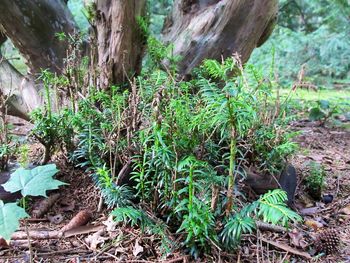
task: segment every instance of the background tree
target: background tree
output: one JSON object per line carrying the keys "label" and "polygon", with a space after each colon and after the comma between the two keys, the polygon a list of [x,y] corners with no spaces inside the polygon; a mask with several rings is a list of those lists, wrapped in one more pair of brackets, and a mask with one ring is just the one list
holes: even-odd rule
{"label": "background tree", "polygon": [[280,0],[280,9],[279,13],[278,24],[271,37],[263,47],[255,51],[252,56],[250,62],[255,65],[266,69],[266,65],[271,63],[271,53],[275,60],[274,69],[281,83],[285,85],[290,85],[297,77],[302,65],[304,65],[305,71],[305,81],[311,82],[320,87],[330,87],[334,85],[341,87],[349,86],[350,80],[350,41],[349,37],[350,31],[350,5],[349,1],[343,0],[338,0],[334,1],[328,0],[313,1],[291,0]]}
{"label": "background tree", "polygon": [[[223,59],[237,52],[242,56],[242,60],[246,61],[255,47],[260,45],[267,39],[273,28],[277,10],[277,0],[234,0],[198,0],[194,1],[176,0],[171,13],[166,21],[163,32],[163,38],[165,43],[174,45],[174,55],[180,55],[182,58],[178,65],[179,74],[187,75],[206,58]],[[25,58],[31,74],[35,74],[44,69],[48,69],[56,73],[62,73],[62,67],[68,42],[62,42],[57,39],[57,34],[73,34],[77,27],[64,1],[58,0],[42,0],[34,1],[6,0],[0,2],[0,13],[5,14],[0,17],[0,24],[5,34],[9,37]],[[93,15],[93,27],[97,40],[97,67],[100,75],[99,87],[105,88],[113,84],[119,84],[140,71],[145,40],[144,35],[148,18],[144,16],[146,1],[127,1],[98,0],[91,6]],[[30,86],[31,96],[38,97],[38,88],[30,77],[22,85]],[[16,83],[15,90],[19,90],[20,84]],[[40,102],[41,100],[31,98],[28,100]]]}
{"label": "background tree", "polygon": [[174,47],[173,51],[174,55],[179,55],[183,58],[178,65],[180,74],[184,75],[188,74],[206,58],[221,60],[230,56],[235,52],[239,53],[243,62],[247,61],[254,48],[263,44],[270,34],[275,24],[277,9],[277,1],[272,0],[194,0],[196,1],[175,0],[172,13],[167,18],[162,32],[165,43],[172,44]]}

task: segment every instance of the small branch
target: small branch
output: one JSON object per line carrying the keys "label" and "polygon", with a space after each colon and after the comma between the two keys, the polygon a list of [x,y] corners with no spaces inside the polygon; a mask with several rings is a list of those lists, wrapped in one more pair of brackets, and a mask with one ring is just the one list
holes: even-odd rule
{"label": "small branch", "polygon": [[25,230],[27,237],[28,243],[29,255],[30,259],[30,263],[31,263],[35,262],[33,260],[33,251],[32,249],[30,237],[28,228],[28,224],[26,220],[25,221]]}
{"label": "small branch", "polygon": [[258,229],[263,231],[280,232],[278,233],[288,232],[287,228],[276,225],[274,225],[259,221],[256,221],[256,225]]}
{"label": "small branch", "polygon": [[59,231],[55,231],[37,230],[31,230],[26,233],[26,231],[19,231],[12,234],[11,239],[14,240],[20,240],[27,239],[27,235],[29,235],[31,239],[39,240],[50,239],[56,239],[60,238],[60,233]]}
{"label": "small branch", "polygon": [[264,238],[261,237],[260,240],[268,244],[272,245],[285,251],[293,254],[296,255],[303,257],[307,259],[312,259],[312,257],[308,253],[301,251],[295,249],[285,244],[276,242],[274,241],[268,240]]}

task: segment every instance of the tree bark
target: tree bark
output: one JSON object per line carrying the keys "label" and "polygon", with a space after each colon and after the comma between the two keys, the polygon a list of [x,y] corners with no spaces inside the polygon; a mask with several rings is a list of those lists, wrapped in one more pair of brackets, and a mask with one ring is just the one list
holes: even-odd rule
{"label": "tree bark", "polygon": [[74,20],[65,3],[61,0],[33,0],[29,1],[17,0],[0,0],[0,24],[6,36],[10,38],[14,44],[19,50],[26,60],[31,74],[39,73],[41,69],[48,69],[54,72],[61,73],[63,68],[63,59],[65,56],[68,45],[67,41],[61,41],[57,38],[56,33],[62,33],[71,34],[75,31],[76,27]]}
{"label": "tree bark", "polygon": [[28,78],[24,78],[5,58],[0,57],[0,92],[10,99],[7,100],[7,113],[10,115],[19,117],[29,121],[29,113],[34,109],[42,104],[42,100],[39,93],[35,87],[34,82]]}
{"label": "tree bark", "polygon": [[34,0],[30,1],[14,0],[2,0],[0,3],[0,30],[5,33],[0,36],[1,44],[6,40],[4,34],[11,39],[13,43],[19,50],[24,57],[29,68],[29,75],[25,77],[18,72],[6,59],[1,57],[0,70],[0,91],[11,98],[8,101],[8,113],[29,120],[28,113],[43,104],[42,96],[39,93],[41,86],[36,84],[33,77],[43,69],[47,69],[58,74],[62,73],[63,67],[63,60],[66,56],[66,51],[68,47],[68,41],[62,41],[57,38],[56,33],[73,34],[76,30],[76,25],[72,16],[64,2],[60,0]]}
{"label": "tree bark", "polygon": [[144,16],[146,12],[146,0],[97,0],[96,20],[96,24],[98,48],[98,65],[100,77],[100,81],[99,86],[105,89],[114,84],[121,84],[140,72],[143,52],[145,43],[145,37],[141,29],[138,24],[138,19]]}
{"label": "tree bark", "polygon": [[[4,58],[0,51],[0,93],[10,98],[7,101],[7,112],[8,114],[22,118],[26,120],[29,120],[28,112],[39,106],[41,103],[37,90],[34,87],[34,83],[27,78],[23,78],[23,76]],[[8,39],[4,34],[0,32],[0,47]]]}
{"label": "tree bark", "polygon": [[190,74],[193,68],[198,66],[203,60],[207,58],[219,60],[224,59],[237,52],[241,57],[243,63],[248,60],[254,48],[263,44],[271,33],[274,26],[278,9],[278,0],[175,0],[173,10],[166,20],[163,29],[163,40],[168,44],[173,44],[173,53],[175,56],[179,55],[183,58],[178,65],[178,70],[181,75],[186,75]]}

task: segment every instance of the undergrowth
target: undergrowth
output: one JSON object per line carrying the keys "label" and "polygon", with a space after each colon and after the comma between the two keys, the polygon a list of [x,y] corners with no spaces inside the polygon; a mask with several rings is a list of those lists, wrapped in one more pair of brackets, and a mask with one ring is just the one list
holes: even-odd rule
{"label": "undergrowth", "polygon": [[251,232],[256,228],[256,219],[275,224],[287,225],[291,221],[298,221],[301,217],[285,206],[286,194],[280,190],[269,192],[252,203],[243,202],[236,196],[243,195],[237,182],[244,178],[246,169],[251,166],[261,173],[278,175],[286,165],[287,159],[297,148],[291,141],[292,134],[286,127],[289,120],[286,101],[273,98],[272,93],[277,84],[272,80],[267,80],[260,71],[249,65],[244,68],[236,55],[220,63],[213,60],[207,60],[195,71],[191,81],[177,80],[175,67],[167,67],[162,62],[164,58],[170,63],[177,60],[170,55],[171,48],[157,48],[160,44],[155,39],[151,39],[149,53],[150,65],[141,75],[130,82],[128,89],[113,86],[108,90],[90,87],[80,94],[80,98],[71,98],[71,107],[52,113],[47,103],[46,110],[34,114],[36,137],[44,138],[52,145],[75,145],[75,151],[67,150],[71,161],[90,172],[101,191],[101,195],[107,206],[114,209],[112,214],[117,221],[139,226],[144,230],[158,235],[162,238],[165,252],[174,248],[169,236],[172,232],[180,235],[181,245],[196,257],[209,252],[213,247],[234,248],[239,244],[242,233]]}

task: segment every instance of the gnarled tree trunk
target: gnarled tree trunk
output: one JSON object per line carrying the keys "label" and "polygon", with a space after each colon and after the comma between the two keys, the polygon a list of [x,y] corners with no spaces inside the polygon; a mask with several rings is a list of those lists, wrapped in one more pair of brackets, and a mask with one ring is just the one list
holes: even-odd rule
{"label": "gnarled tree trunk", "polygon": [[[37,91],[34,87],[33,83],[26,78],[25,78],[11,65],[7,59],[2,56],[0,51],[0,93],[10,98],[7,101],[7,113],[11,115],[19,117],[24,119],[29,120],[28,113],[40,104],[40,99]],[[4,34],[0,32],[0,47],[8,39]]]}
{"label": "gnarled tree trunk", "polygon": [[96,24],[98,48],[98,65],[100,77],[100,87],[107,88],[112,84],[119,84],[125,82],[129,78],[140,72],[143,52],[145,43],[145,37],[138,23],[139,18],[142,18],[146,13],[146,0],[97,0],[96,20]]}
{"label": "gnarled tree trunk", "polygon": [[230,56],[235,52],[239,53],[243,62],[246,62],[250,56],[254,48],[261,45],[269,36],[274,26],[278,9],[278,0],[175,0],[173,10],[166,20],[163,30],[163,38],[165,42],[174,45],[174,55],[180,55],[182,59],[178,66],[179,71],[181,75],[187,75],[191,73],[192,69],[200,64],[204,59],[209,58],[220,60]]}
{"label": "gnarled tree trunk", "polygon": [[[235,52],[240,53],[243,63],[247,60],[254,48],[262,44],[272,31],[277,11],[277,0],[175,0],[174,7],[165,24],[163,32],[163,40],[174,45],[174,55],[179,55],[183,58],[178,65],[181,75],[187,75],[206,58],[221,59],[230,56]],[[54,72],[61,73],[68,43],[60,40],[54,34],[63,32],[67,34],[74,32],[76,26],[71,14],[63,0],[0,0],[0,27],[24,56],[32,74],[38,73],[42,69],[49,69]],[[95,26],[97,37],[98,68],[100,75],[99,87],[106,88],[113,84],[120,84],[139,72],[145,43],[144,35],[138,23],[145,14],[146,0],[95,0],[96,4]],[[19,112],[27,110],[36,106],[30,105],[30,101],[39,102],[38,95],[34,86],[32,79],[28,78],[23,81],[23,85],[13,82],[11,90],[16,93],[17,101],[26,101],[27,109],[16,106]],[[3,72],[0,76],[3,83],[9,83],[9,78],[5,76],[9,71],[13,72],[13,68],[5,61],[0,67]],[[29,96],[23,96],[22,91],[23,87],[29,87]],[[16,72],[10,80],[20,80]],[[2,84],[0,90],[8,90],[9,86]]]}
{"label": "gnarled tree trunk", "polygon": [[39,73],[43,69],[48,69],[53,72],[61,73],[63,68],[63,60],[66,55],[66,50],[69,42],[60,40],[56,35],[58,33],[72,34],[76,29],[76,25],[72,16],[64,2],[60,0],[37,0],[33,1],[11,0],[2,0],[0,3],[0,29],[13,43],[19,50],[25,59],[30,71],[28,76],[22,76],[6,59],[2,59],[0,66],[0,91],[11,98],[8,101],[8,113],[29,120],[28,113],[43,104],[43,100],[39,91],[41,86],[35,85],[35,74]]}
{"label": "gnarled tree trunk", "polygon": [[49,69],[50,71],[60,73],[63,67],[63,59],[65,56],[68,45],[67,41],[60,41],[56,35],[58,33],[72,34],[76,30],[76,25],[72,16],[64,2],[60,0],[33,0],[29,1],[17,0],[0,0],[0,24],[6,36],[10,38],[14,44],[19,50],[26,60],[31,74],[39,73],[41,69]]}

